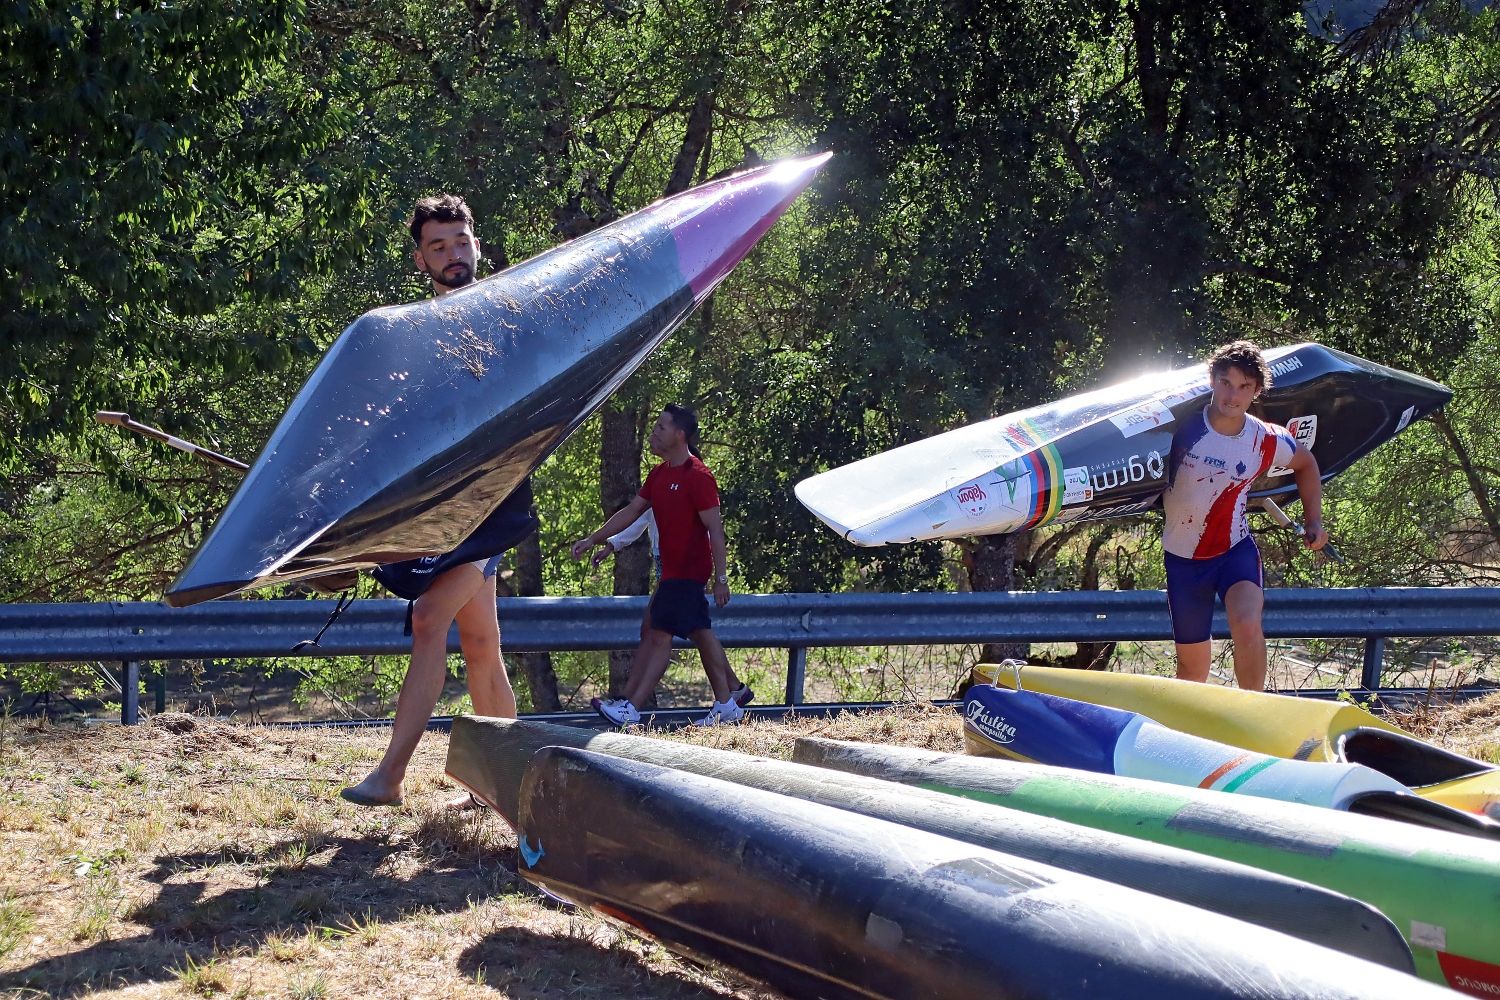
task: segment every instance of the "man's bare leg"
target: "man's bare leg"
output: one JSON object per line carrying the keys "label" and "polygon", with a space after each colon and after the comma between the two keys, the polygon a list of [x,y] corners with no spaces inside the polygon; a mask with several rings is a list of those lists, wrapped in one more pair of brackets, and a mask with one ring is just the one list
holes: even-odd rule
{"label": "man's bare leg", "polygon": [[630,673],[624,691],[625,698],[638,709],[649,700],[669,664],[673,637],[670,633],[652,628],[645,632],[632,660]]}
{"label": "man's bare leg", "polygon": [[1177,663],[1177,679],[1196,682],[1205,682],[1209,675],[1212,653],[1212,644],[1210,640],[1188,644],[1176,643]]}
{"label": "man's bare leg", "polygon": [[456,618],[465,665],[467,682],[474,714],[487,717],[515,718],[517,713],[515,694],[504,663],[496,606],[496,578],[490,577],[458,612]]}
{"label": "man's bare leg", "polygon": [[1264,596],[1262,588],[1247,580],[1240,580],[1229,588],[1225,596],[1225,607],[1233,645],[1234,667],[1238,686],[1243,690],[1264,691],[1267,666],[1266,646],[1263,628],[1263,612]]}
{"label": "man's bare leg", "polygon": [[484,581],[479,569],[467,564],[445,571],[415,603],[412,610],[413,643],[409,667],[398,698],[390,742],[380,763],[364,780],[346,790],[348,798],[366,804],[390,804],[402,800],[402,783],[407,767],[441,693],[447,671],[447,633],[458,612],[472,597]]}
{"label": "man's bare leg", "polygon": [[690,639],[699,651],[701,660],[711,686],[716,704],[728,701],[731,692],[738,687],[739,683],[731,683],[733,672],[721,643],[710,627],[691,632]]}

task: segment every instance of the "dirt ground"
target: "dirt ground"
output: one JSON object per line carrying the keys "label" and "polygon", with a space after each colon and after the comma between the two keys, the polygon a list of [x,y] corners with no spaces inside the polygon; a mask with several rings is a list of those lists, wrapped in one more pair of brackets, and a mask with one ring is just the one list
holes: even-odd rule
{"label": "dirt ground", "polygon": [[[337,789],[367,773],[384,746],[386,732],[296,731],[233,724],[206,717],[167,712],[139,728],[59,726],[43,720],[5,720],[0,740],[0,997],[371,997],[753,998],[771,996],[722,970],[701,968],[592,915],[555,905],[515,876],[515,838],[504,822],[486,811],[456,812],[445,807],[456,791],[442,774],[447,737],[428,733],[408,778],[406,804],[394,809],[361,809],[338,798]],[[740,749],[788,753],[792,737],[814,732],[958,748],[958,714],[928,707],[833,720],[749,724],[701,738]]]}
{"label": "dirt ground", "polygon": [[[341,801],[336,791],[368,771],[384,746],[385,731],[298,731],[241,725],[203,716],[167,712],[138,727],[62,725],[0,716],[0,997],[269,997],[305,1000],[328,997],[479,998],[771,998],[721,969],[696,966],[629,930],[549,901],[516,876],[514,838],[505,823],[487,811],[458,812],[445,807],[456,791],[442,774],[447,737],[429,732],[408,777],[404,806],[366,810]],[[962,746],[959,713],[925,704],[870,713],[764,722],[672,735],[728,749],[786,757],[795,737],[812,734],[956,751]],[[1500,761],[1500,696],[1447,709],[1428,709],[1400,721],[1443,746]]]}

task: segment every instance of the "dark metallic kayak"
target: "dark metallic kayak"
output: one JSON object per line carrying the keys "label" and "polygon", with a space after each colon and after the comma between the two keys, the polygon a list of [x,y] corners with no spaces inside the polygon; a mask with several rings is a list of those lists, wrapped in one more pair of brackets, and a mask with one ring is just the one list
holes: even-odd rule
{"label": "dark metallic kayak", "polygon": [[[1132,380],[937,435],[810,477],[796,485],[797,498],[824,523],[856,545],[875,545],[1018,531],[1049,524],[1138,514],[1155,506],[1167,484],[1167,461],[1178,423],[1201,412],[1210,398],[1206,367],[1199,365]],[[1288,427],[1301,445],[1310,448],[1326,480],[1450,399],[1452,391],[1435,382],[1313,343],[1265,351],[1274,382],[1252,411],[1262,418]],[[1289,469],[1272,469],[1251,490],[1252,497],[1272,497],[1296,491]]]}
{"label": "dark metallic kayak", "polygon": [[459,544],[576,428],[621,385],[738,263],[826,162],[825,154],[773,163],[675,195],[510,269],[440,298],[374,310],[355,321],[334,343],[284,415],[229,504],[165,596],[167,604],[183,606],[262,586],[448,552]]}
{"label": "dark metallic kayak", "polygon": [[448,754],[447,773],[516,825],[520,785],[531,756],[545,746],[566,746],[708,776],[893,822],[1222,913],[1407,972],[1413,971],[1412,955],[1396,927],[1375,909],[1348,896],[1255,868],[1013,810],[852,774],[671,741],[531,722],[466,716],[455,719]]}
{"label": "dark metallic kayak", "polygon": [[549,747],[533,756],[520,792],[519,874],[550,892],[620,920],[697,959],[717,961],[799,998],[1022,998],[1106,996],[1122,1000],[1221,998],[1415,998],[1447,995],[1409,975],[1195,907],[851,812],[689,773],[570,748]]}

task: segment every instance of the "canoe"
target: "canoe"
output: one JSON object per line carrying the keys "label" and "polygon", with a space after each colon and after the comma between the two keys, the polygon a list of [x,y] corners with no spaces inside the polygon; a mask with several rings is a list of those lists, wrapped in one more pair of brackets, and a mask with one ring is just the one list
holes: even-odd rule
{"label": "canoe", "polygon": [[[1210,395],[1206,369],[1202,364],[1142,377],[939,434],[804,479],[794,487],[799,500],[826,525],[854,544],[869,546],[1020,531],[1049,524],[1138,514],[1155,506],[1167,484],[1167,458],[1178,423],[1201,412]],[[1323,478],[1331,477],[1452,398],[1450,390],[1435,382],[1311,342],[1266,351],[1274,382],[1256,406],[1257,416],[1285,426],[1317,458]],[[1252,488],[1252,497],[1274,497],[1295,491],[1290,469],[1273,469]]]}
{"label": "canoe", "polygon": [[577,239],[443,297],[370,311],[350,325],[329,349],[282,418],[222,514],[164,596],[168,605],[184,606],[254,588],[449,552],[486,520],[545,458],[615,391],[721,282],[811,180],[827,158],[827,154],[772,163],[667,198]]}
{"label": "canoe", "polygon": [[521,787],[519,833],[520,875],[548,891],[625,923],[699,960],[714,960],[799,998],[1030,998],[1098,995],[1119,998],[1411,998],[1440,996],[1436,988],[1403,973],[1211,912],[855,813],[690,773],[570,748],[549,747],[534,754]]}
{"label": "canoe", "polygon": [[1391,777],[1425,798],[1468,811],[1500,817],[1500,767],[1439,748],[1404,731],[1354,703],[1294,697],[1209,684],[1190,684],[1163,677],[1021,665],[980,664],[972,670],[975,683],[997,684],[1056,695],[1144,714],[1173,729],[1265,754],[1301,760],[1362,764]]}
{"label": "canoe", "polygon": [[545,746],[567,746],[712,777],[893,822],[1208,909],[1407,972],[1413,968],[1410,950],[1393,923],[1369,905],[1305,882],[1231,862],[1026,813],[826,769],[664,740],[533,722],[467,716],[454,719],[447,760],[448,774],[492,807],[513,826],[517,823],[520,784],[531,756]]}
{"label": "canoe", "polygon": [[1035,691],[981,684],[970,686],[964,702],[966,747],[973,753],[1276,799],[1379,816],[1470,835],[1500,839],[1500,823],[1418,796],[1395,779],[1360,764],[1295,760],[1247,750],[1171,729],[1142,714]]}
{"label": "canoe", "polygon": [[1500,843],[1318,807],[1046,766],[903,748],[804,738],[796,741],[794,760],[962,796],[1236,861],[1305,880],[1366,901],[1391,918],[1410,944],[1419,976],[1478,997],[1500,995]]}

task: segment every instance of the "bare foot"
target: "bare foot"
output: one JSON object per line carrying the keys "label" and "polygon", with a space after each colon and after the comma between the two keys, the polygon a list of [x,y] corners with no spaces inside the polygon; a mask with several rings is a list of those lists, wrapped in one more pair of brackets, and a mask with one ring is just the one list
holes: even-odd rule
{"label": "bare foot", "polygon": [[341,790],[340,796],[347,801],[364,806],[397,806],[403,802],[401,785],[397,783],[393,786],[381,778],[378,772],[373,772],[359,783]]}

